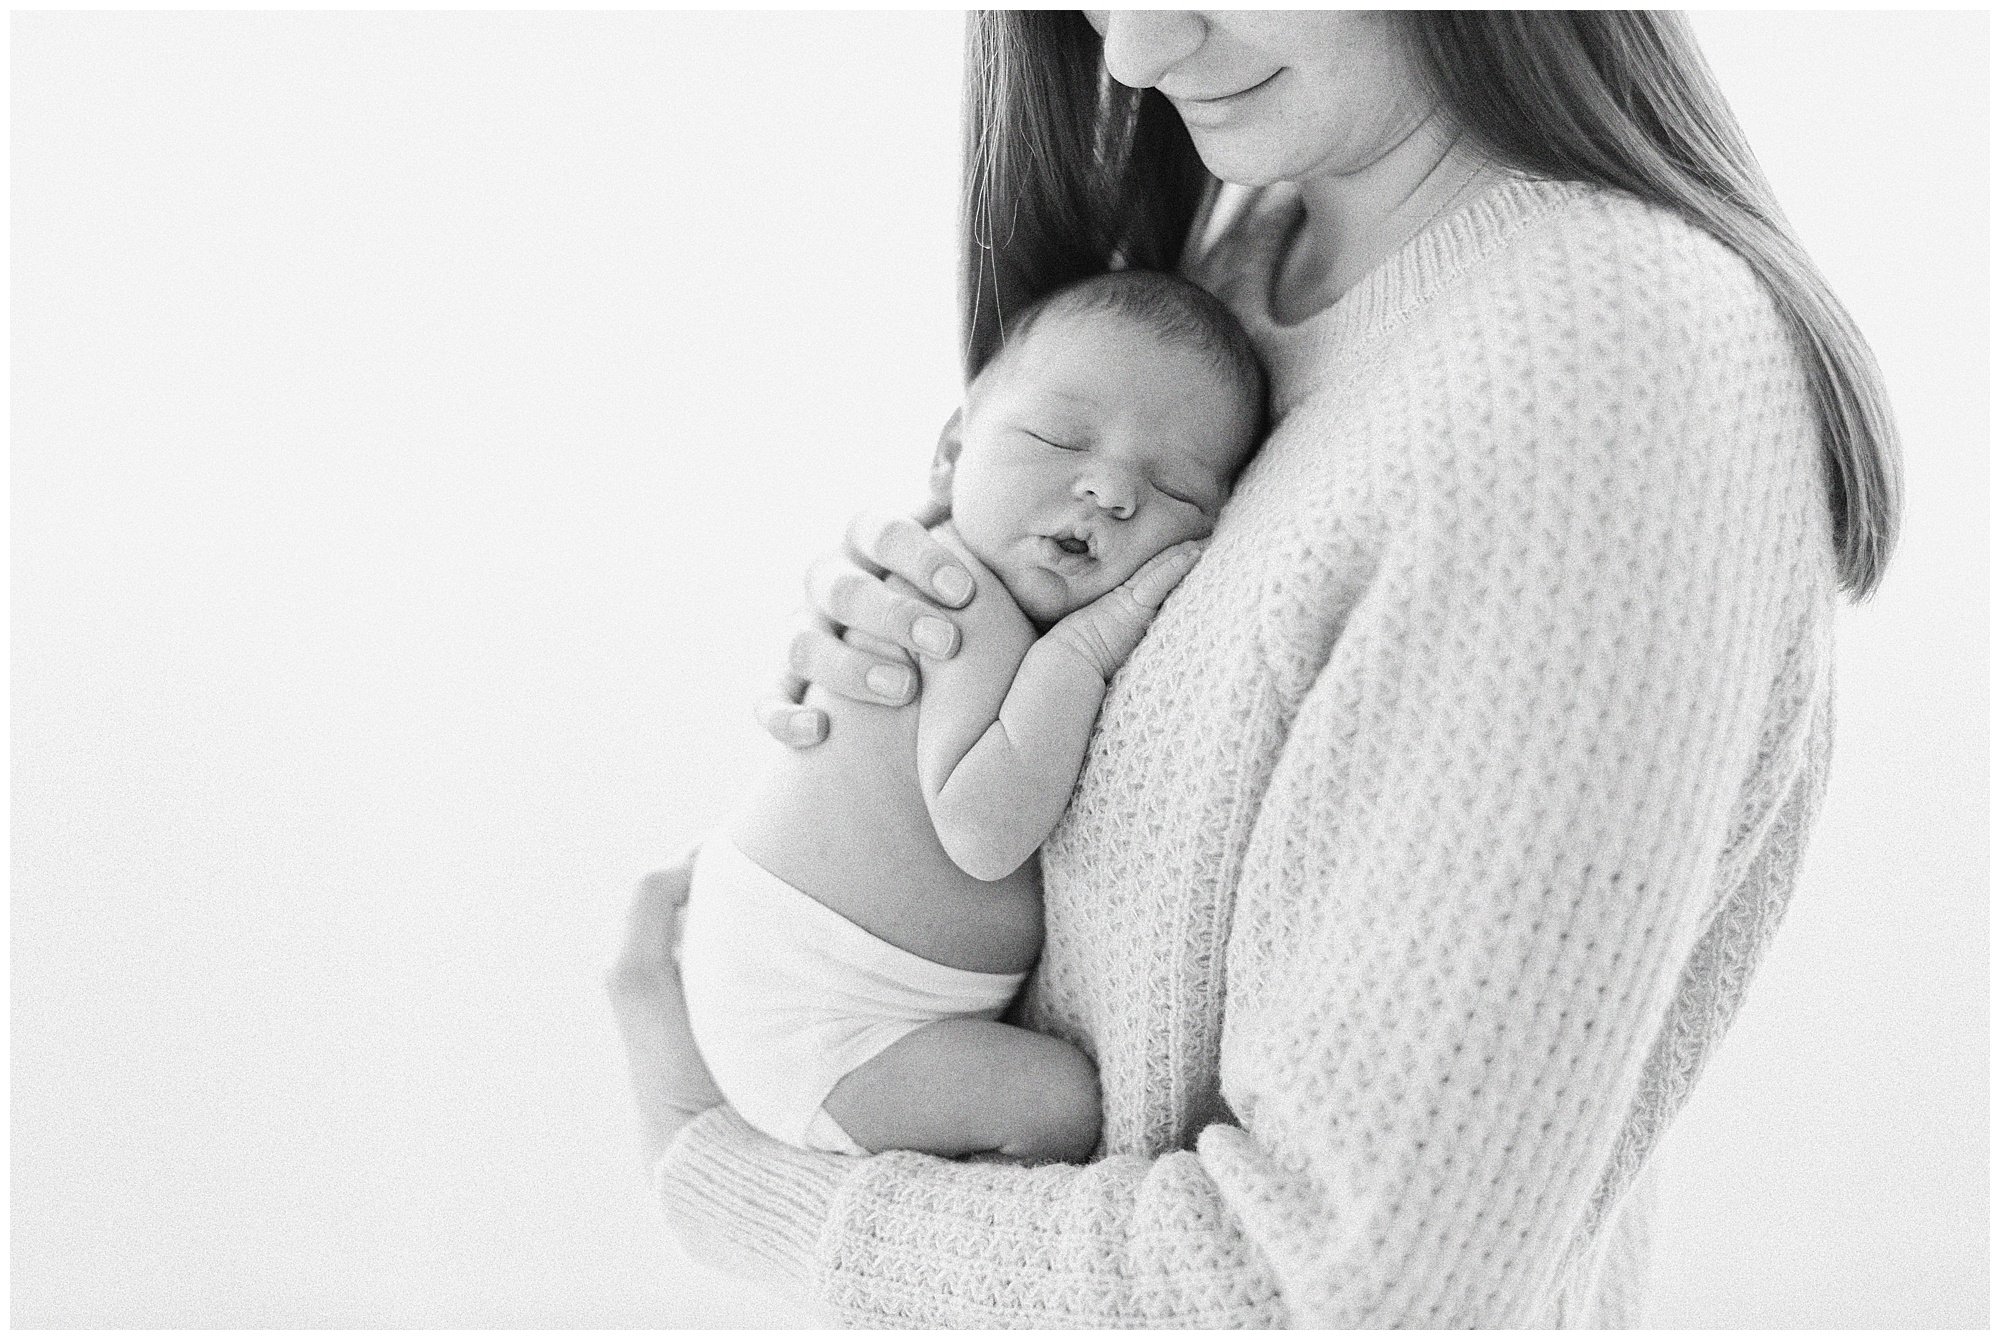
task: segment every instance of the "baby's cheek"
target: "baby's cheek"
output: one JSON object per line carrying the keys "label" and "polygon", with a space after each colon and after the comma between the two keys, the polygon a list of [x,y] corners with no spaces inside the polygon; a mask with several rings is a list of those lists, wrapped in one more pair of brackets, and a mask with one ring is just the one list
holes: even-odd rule
{"label": "baby's cheek", "polygon": [[1157,530],[1149,539],[1148,558],[1185,541],[1203,538],[1212,531],[1212,523],[1206,516],[1192,509],[1176,507],[1171,515],[1166,516]]}
{"label": "baby's cheek", "polygon": [[1093,599],[1110,592],[1128,581],[1156,553],[1165,545],[1142,548],[1135,547],[1124,561],[1114,565],[1106,565],[1093,575],[1089,599]]}

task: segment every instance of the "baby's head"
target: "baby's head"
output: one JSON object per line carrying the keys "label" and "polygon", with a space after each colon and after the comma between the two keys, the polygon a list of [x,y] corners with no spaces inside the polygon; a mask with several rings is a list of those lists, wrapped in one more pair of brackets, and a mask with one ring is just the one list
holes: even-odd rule
{"label": "baby's head", "polygon": [[965,404],[940,447],[940,469],[948,470],[954,527],[972,553],[998,576],[1024,611],[1039,624],[1050,624],[1118,586],[1149,558],[1180,541],[1204,537],[1263,430],[1265,379],[1248,339],[1221,303],[1187,280],[1154,272],[1119,270],[1058,289],[1009,323],[1003,344],[968,388]]}

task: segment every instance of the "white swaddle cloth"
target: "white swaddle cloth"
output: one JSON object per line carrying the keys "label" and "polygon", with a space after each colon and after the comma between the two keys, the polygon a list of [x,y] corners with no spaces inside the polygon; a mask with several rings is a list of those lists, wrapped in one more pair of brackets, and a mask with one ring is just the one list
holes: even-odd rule
{"label": "white swaddle cloth", "polygon": [[942,965],[885,942],[754,863],[720,834],[701,847],[694,868],[681,948],[684,987],[694,1038],[721,1092],[746,1122],[795,1147],[853,1154],[867,1154],[821,1107],[840,1079],[925,1024],[952,1018],[998,1018],[1027,975],[983,973]]}

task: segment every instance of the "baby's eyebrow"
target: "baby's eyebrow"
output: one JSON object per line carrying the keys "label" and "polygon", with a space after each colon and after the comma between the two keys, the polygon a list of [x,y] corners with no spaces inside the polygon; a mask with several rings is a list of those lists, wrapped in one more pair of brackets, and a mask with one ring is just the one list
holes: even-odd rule
{"label": "baby's eyebrow", "polygon": [[1083,393],[1071,391],[1056,385],[1042,384],[1036,388],[1046,394],[1079,403],[1095,403],[1093,398]]}
{"label": "baby's eyebrow", "polygon": [[1071,390],[1059,385],[1031,381],[1025,386],[1032,396],[1063,401],[1067,403],[1092,409],[1101,408],[1100,401],[1086,390]]}
{"label": "baby's eyebrow", "polygon": [[1061,397],[1066,403],[1059,403],[1054,399],[1042,399],[1039,395],[1016,406],[1009,416],[1016,425],[1031,431],[1042,428],[1061,434],[1069,445],[1081,445],[1095,439],[1098,429],[1090,404],[1079,397]]}

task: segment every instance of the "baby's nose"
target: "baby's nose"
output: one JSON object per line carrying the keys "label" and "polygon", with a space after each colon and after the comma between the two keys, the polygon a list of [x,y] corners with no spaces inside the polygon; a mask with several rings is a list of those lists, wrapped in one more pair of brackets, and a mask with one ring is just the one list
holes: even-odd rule
{"label": "baby's nose", "polygon": [[1089,500],[1119,520],[1129,519],[1136,509],[1136,490],[1129,481],[1106,475],[1099,475],[1079,480],[1076,491],[1077,497]]}

